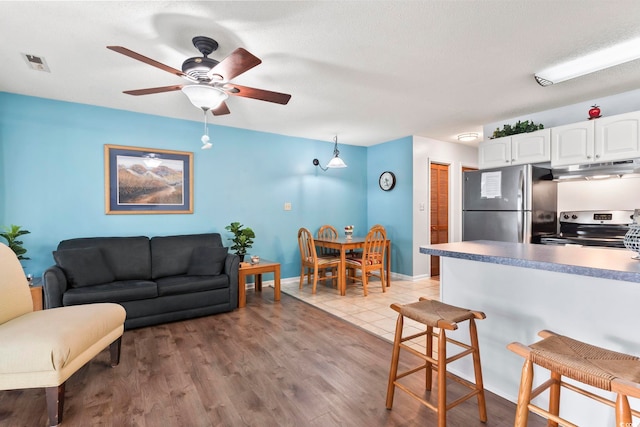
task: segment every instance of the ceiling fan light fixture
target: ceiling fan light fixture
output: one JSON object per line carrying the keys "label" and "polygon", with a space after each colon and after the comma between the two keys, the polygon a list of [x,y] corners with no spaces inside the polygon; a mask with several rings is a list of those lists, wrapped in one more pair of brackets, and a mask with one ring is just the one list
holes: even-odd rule
{"label": "ceiling fan light fixture", "polygon": [[220,89],[207,85],[187,85],[182,87],[182,91],[188,98],[192,104],[198,108],[209,110],[217,107],[228,98],[228,95]]}
{"label": "ceiling fan light fixture", "polygon": [[478,138],[479,137],[478,133],[472,132],[468,132],[470,133],[464,133],[457,135],[457,139],[462,142],[467,142],[472,141]]}
{"label": "ceiling fan light fixture", "polygon": [[558,83],[618,65],[635,60],[640,58],[640,38],[636,38],[624,42],[548,68],[539,72],[534,74],[536,81],[542,86],[547,86]]}

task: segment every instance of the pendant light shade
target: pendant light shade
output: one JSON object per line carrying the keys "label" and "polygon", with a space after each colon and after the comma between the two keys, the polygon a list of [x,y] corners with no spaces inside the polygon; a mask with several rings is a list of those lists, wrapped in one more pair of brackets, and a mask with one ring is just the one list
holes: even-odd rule
{"label": "pendant light shade", "polygon": [[346,168],[347,166],[342,159],[340,159],[336,154],[336,156],[332,158],[326,166],[326,168]]}
{"label": "pendant light shade", "polygon": [[318,159],[313,159],[313,163],[315,166],[319,166],[322,170],[326,171],[330,168],[346,168],[347,166],[345,162],[339,157],[339,152],[337,142],[337,134],[334,138],[334,144],[335,142],[333,154],[334,157],[327,163],[326,167],[320,166]]}

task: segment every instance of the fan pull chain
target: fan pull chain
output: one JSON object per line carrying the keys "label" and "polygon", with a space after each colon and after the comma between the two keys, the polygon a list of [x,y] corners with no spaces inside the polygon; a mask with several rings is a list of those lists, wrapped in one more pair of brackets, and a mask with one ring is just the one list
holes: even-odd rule
{"label": "fan pull chain", "polygon": [[203,149],[203,150],[212,148],[212,144],[210,143],[210,139],[208,135],[207,115],[208,109],[209,108],[202,108],[204,115],[204,134],[201,139],[203,145],[202,145],[201,149]]}

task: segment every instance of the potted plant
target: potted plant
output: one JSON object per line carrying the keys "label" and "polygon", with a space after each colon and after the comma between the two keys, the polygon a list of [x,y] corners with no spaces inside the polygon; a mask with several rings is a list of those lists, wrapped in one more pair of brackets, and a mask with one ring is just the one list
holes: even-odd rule
{"label": "potted plant", "polygon": [[22,246],[23,242],[17,238],[30,232],[30,231],[21,229],[21,226],[13,225],[13,224],[9,227],[3,227],[4,231],[0,232],[0,236],[4,238],[7,242],[8,247],[14,252],[19,260],[28,260],[31,259],[23,255],[28,251]]}
{"label": "potted plant", "polygon": [[252,247],[253,241],[252,239],[255,238],[255,234],[252,229],[243,225],[238,222],[233,222],[224,228],[232,233],[233,233],[234,237],[227,239],[232,241],[234,243],[230,248],[235,251],[236,254],[240,256],[240,260],[243,261],[248,249]]}

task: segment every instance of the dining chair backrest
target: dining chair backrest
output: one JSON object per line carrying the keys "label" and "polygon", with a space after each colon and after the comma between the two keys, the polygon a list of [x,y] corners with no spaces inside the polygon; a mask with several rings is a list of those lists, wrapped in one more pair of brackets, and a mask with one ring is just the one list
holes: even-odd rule
{"label": "dining chair backrest", "polygon": [[374,224],[370,229],[370,230],[376,228],[381,228],[384,232],[386,236],[386,230],[384,226],[380,224]]}
{"label": "dining chair backrest", "polygon": [[386,246],[386,233],[384,228],[374,226],[369,231],[366,236],[362,254],[362,260],[364,265],[382,264],[384,261]]}
{"label": "dining chair backrest", "polygon": [[[318,238],[327,239],[338,239],[338,234],[337,230],[334,226],[330,225],[324,225],[320,227],[317,236]],[[335,256],[339,254],[337,250],[324,247],[319,247],[319,256]]]}
{"label": "dining chair backrest", "polygon": [[314,263],[317,257],[314,240],[312,235],[310,231],[304,227],[299,229],[298,234],[298,240],[301,259],[302,263]]}
{"label": "dining chair backrest", "polygon": [[337,230],[334,226],[330,225],[324,225],[322,226],[321,226],[317,234],[318,238],[323,238],[330,239],[337,238],[338,234]]}

